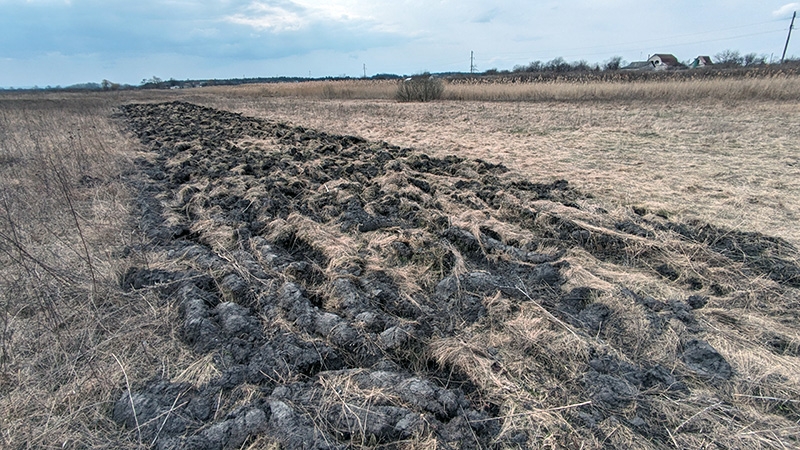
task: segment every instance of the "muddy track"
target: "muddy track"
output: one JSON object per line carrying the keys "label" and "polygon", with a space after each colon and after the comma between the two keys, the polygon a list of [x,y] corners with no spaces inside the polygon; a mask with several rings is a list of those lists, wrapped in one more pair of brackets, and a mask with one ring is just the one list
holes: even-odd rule
{"label": "muddy track", "polygon": [[[717,267],[750,260],[724,253],[743,248],[734,238],[757,240],[755,251],[773,256],[755,259],[749,270],[772,274],[778,282],[797,283],[798,268],[780,257],[795,250],[758,236],[724,234],[724,240],[710,235],[720,231],[700,224],[678,225],[632,214],[628,220],[585,223],[591,215],[579,207],[584,197],[565,181],[539,184],[485,161],[430,157],[421,152],[349,136],[335,136],[179,102],[123,106],[121,115],[151,154],[139,160],[140,227],[150,240],[149,247],[163,249],[180,270],[133,267],[120,280],[125,290],[153,289],[181,306],[183,341],[201,357],[208,354],[214,369],[210,382],[194,383],[157,379],[121,394],[112,417],[159,448],[236,448],[261,435],[288,448],[346,448],[354,446],[395,445],[425,436],[443,448],[535,447],[526,433],[504,433],[501,406],[459,369],[432,358],[428,345],[491,319],[486,300],[502,295],[513,306],[536,301],[553,318],[588,340],[612,324],[613,308],[596,301],[589,287],[564,289],[569,265],[564,253],[578,247],[607,262],[630,261],[630,246],[655,247],[654,233],[672,231],[694,241],[710,240],[707,252],[718,255]],[[594,425],[613,416],[648,442],[670,442],[649,403],[659,397],[680,398],[690,394],[687,377],[709,390],[734,375],[729,363],[702,338],[703,327],[692,311],[705,305],[708,293],[725,293],[725,281],[684,280],[657,259],[660,252],[641,252],[638,267],[656,267],[663,276],[693,287],[698,295],[661,302],[625,288],[618,294],[647,311],[653,336],[663,332],[671,319],[685,324],[678,365],[669,368],[656,361],[624,358],[634,353],[621,345],[615,353],[593,346],[578,379],[563,379],[563,389],[579,392],[590,403],[570,411],[565,420],[581,433],[601,439],[603,431]]]}

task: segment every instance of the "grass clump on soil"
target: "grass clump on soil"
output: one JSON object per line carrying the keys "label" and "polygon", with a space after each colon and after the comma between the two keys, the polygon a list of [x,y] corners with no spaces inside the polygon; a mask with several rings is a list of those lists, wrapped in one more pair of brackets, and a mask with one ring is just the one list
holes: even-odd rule
{"label": "grass clump on soil", "polygon": [[[797,446],[798,394],[797,249],[785,240],[624,208],[604,210],[565,180],[537,183],[499,164],[453,156],[437,158],[414,149],[291,126],[182,102],[124,105],[117,120],[132,136],[123,140],[108,120],[110,105],[99,100],[70,111],[67,104],[3,103],[6,123],[38,123],[53,135],[37,142],[30,131],[4,134],[8,175],[4,180],[3,277],[11,282],[3,292],[3,419],[5,445],[74,446],[154,447],[413,448],[777,448]],[[96,141],[51,165],[30,163],[69,148],[67,131],[51,121],[63,111],[84,122],[69,127]],[[54,179],[53,189],[35,197],[34,180]],[[45,206],[36,215],[19,206],[23,199]],[[80,184],[86,174],[100,181]],[[32,229],[47,223],[50,233]]]}

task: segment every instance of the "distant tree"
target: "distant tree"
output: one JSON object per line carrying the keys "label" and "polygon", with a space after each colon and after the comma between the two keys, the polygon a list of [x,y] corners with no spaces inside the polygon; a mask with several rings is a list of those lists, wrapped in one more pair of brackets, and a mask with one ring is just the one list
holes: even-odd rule
{"label": "distant tree", "polygon": [[148,79],[143,79],[140,84],[142,87],[146,87],[151,88],[160,87],[164,80],[156,76],[154,76]]}
{"label": "distant tree", "polygon": [[760,66],[766,64],[766,55],[759,56],[755,53],[750,53],[743,56],[743,64],[745,67]]}
{"label": "distant tree", "polygon": [[379,80],[397,79],[402,78],[400,75],[395,74],[381,73],[380,73],[373,76],[372,75],[372,79]]}
{"label": "distant tree", "polygon": [[714,57],[714,63],[719,66],[728,68],[742,66],[744,62],[744,58],[740,54],[738,51],[728,49],[716,54]]}
{"label": "distant tree", "polygon": [[593,69],[589,64],[588,62],[584,60],[580,60],[580,61],[573,62],[570,66],[570,70],[573,71],[579,71],[581,72],[590,71]]}
{"label": "distant tree", "polygon": [[164,80],[156,76],[154,76],[149,79],[143,79],[140,84],[140,87],[146,89],[158,89],[166,87]]}
{"label": "distant tree", "polygon": [[537,60],[530,63],[526,65],[518,65],[513,67],[513,72],[540,72],[544,70],[544,66],[541,61]]}
{"label": "distant tree", "polygon": [[561,57],[557,57],[550,61],[545,64],[545,70],[548,71],[561,73],[568,72],[572,70],[572,66],[568,63]]}
{"label": "distant tree", "polygon": [[86,82],[88,83],[83,83],[75,84],[68,86],[67,85],[67,89],[80,90],[98,90],[102,88],[101,84],[94,82]]}
{"label": "distant tree", "polygon": [[625,63],[621,56],[614,56],[608,60],[603,63],[602,69],[605,71],[614,71],[618,70],[625,65]]}
{"label": "distant tree", "polygon": [[100,85],[102,90],[119,90],[120,88],[120,84],[112,82],[106,79],[103,79]]}

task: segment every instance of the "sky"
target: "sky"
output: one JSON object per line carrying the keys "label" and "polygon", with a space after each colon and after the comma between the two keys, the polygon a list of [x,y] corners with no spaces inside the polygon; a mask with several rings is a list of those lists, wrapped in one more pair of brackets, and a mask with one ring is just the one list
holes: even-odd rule
{"label": "sky", "polygon": [[[780,60],[793,11],[800,10],[800,3],[764,0],[501,0],[492,2],[475,0],[204,0],[0,0],[0,87],[63,86],[106,79],[118,83],[138,85],[145,79],[213,79],[288,76],[296,77],[359,76],[383,73],[410,75],[425,72],[470,71],[471,52],[475,71],[505,70],[537,60],[545,62],[561,56],[568,62],[583,61],[600,64],[617,55],[627,62],[643,60],[654,53],[672,53],[682,62],[700,55],[714,55],[728,49]],[[786,56],[800,56],[800,18],[797,19]]]}

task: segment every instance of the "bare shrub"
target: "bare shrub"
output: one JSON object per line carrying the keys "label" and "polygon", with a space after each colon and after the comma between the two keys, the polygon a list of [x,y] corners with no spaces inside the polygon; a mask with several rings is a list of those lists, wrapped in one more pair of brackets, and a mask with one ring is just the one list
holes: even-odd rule
{"label": "bare shrub", "polygon": [[434,77],[427,73],[422,75],[410,78],[400,82],[396,94],[396,100],[403,102],[427,102],[441,98],[444,91],[444,84],[442,80]]}
{"label": "bare shrub", "polygon": [[614,71],[618,70],[627,63],[619,56],[615,56],[604,62],[602,68],[607,71]]}
{"label": "bare shrub", "polygon": [[739,51],[732,50],[728,49],[718,53],[714,56],[715,64],[724,67],[738,67],[744,65],[744,58],[740,55]]}

